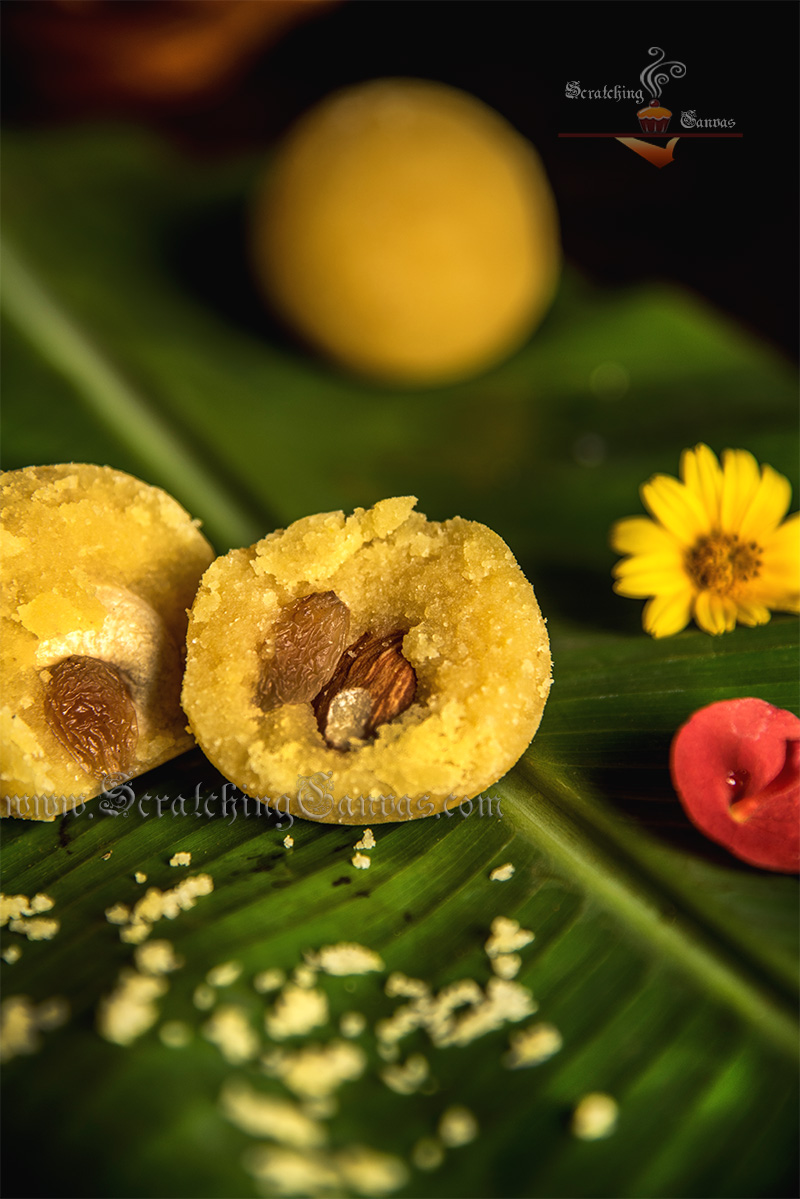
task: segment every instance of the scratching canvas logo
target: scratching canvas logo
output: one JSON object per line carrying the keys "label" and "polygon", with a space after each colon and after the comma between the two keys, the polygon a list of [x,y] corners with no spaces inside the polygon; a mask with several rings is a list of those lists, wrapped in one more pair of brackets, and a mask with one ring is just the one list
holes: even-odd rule
{"label": "scratching canvas logo", "polygon": [[687,73],[686,64],[677,60],[667,61],[662,47],[649,47],[648,56],[655,61],[648,63],[640,73],[641,88],[636,89],[620,85],[584,86],[577,80],[567,81],[565,88],[565,98],[573,100],[610,101],[633,101],[644,106],[637,109],[638,132],[646,137],[623,133],[586,132],[582,133],[561,133],[558,137],[577,138],[612,138],[633,151],[643,159],[660,169],[674,161],[675,147],[681,137],[742,137],[741,133],[733,132],[736,122],[730,117],[704,117],[694,108],[681,111],[677,133],[672,111],[663,103],[663,89],[674,79],[682,79]]}

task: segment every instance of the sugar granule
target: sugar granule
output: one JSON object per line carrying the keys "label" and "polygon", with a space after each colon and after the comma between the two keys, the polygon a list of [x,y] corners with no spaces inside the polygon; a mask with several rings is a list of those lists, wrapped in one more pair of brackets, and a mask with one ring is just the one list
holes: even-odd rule
{"label": "sugar granule", "polygon": [[305,988],[309,988],[315,985],[317,978],[317,971],[307,964],[300,964],[295,969],[292,976],[293,982],[299,986]]}
{"label": "sugar granule", "polygon": [[518,921],[499,916],[492,921],[491,934],[485,943],[485,952],[491,957],[512,953],[525,946],[534,940],[534,933],[529,930],[521,929]]}
{"label": "sugar granule", "polygon": [[515,867],[510,861],[490,871],[489,877],[491,881],[507,881],[512,877],[515,872]]}
{"label": "sugar granule", "polygon": [[191,852],[184,851],[180,851],[173,854],[168,864],[173,867],[190,866],[192,857]]}
{"label": "sugar granule", "polygon": [[440,1046],[453,1045],[463,1046],[509,1022],[517,1022],[534,1013],[538,1008],[529,990],[514,981],[493,978],[488,981],[484,1000],[459,1018],[452,1029],[445,1030],[434,1042]]}
{"label": "sugar granule", "polygon": [[134,957],[137,968],[141,974],[158,975],[172,972],[180,968],[184,963],[183,959],[176,955],[172,944],[165,940],[158,940],[141,945],[135,950]]}
{"label": "sugar granule", "polygon": [[223,1115],[242,1131],[251,1136],[273,1140],[300,1149],[317,1148],[326,1142],[326,1129],[306,1114],[294,1101],[259,1092],[242,1079],[230,1079],[224,1085],[219,1102]]}
{"label": "sugar granule", "polygon": [[159,1038],[166,1047],[173,1048],[182,1048],[189,1044],[192,1038],[192,1032],[188,1024],[182,1021],[174,1020],[163,1023],[159,1029]]}
{"label": "sugar granule", "polygon": [[136,871],[134,874],[134,879],[137,884],[144,884],[147,880],[147,874],[141,871]]}
{"label": "sugar granule", "polygon": [[256,1057],[260,1049],[260,1040],[250,1024],[245,1011],[240,1007],[233,1005],[223,1005],[217,1009],[203,1027],[203,1036],[218,1048],[227,1061],[232,1065],[239,1065]]}
{"label": "sugar granule", "polygon": [[376,840],[371,828],[366,828],[363,833],[361,838],[354,846],[354,850],[368,850],[373,849],[376,845]]}
{"label": "sugar granule", "polygon": [[339,1185],[339,1175],[333,1160],[326,1154],[289,1148],[258,1145],[248,1150],[241,1161],[246,1171],[252,1175],[263,1195],[292,1196],[303,1196],[311,1199],[336,1192]]}
{"label": "sugar granule", "polygon": [[14,995],[4,1000],[0,1009],[0,1062],[8,1061],[19,1055],[37,1052],[41,1047],[42,1042],[38,1032],[51,1030],[65,1023],[69,1014],[68,1004],[62,997],[55,997],[44,1001],[37,1006],[26,995]]}
{"label": "sugar granule", "polygon": [[384,963],[377,953],[357,943],[342,942],[337,944],[323,947],[315,953],[304,954],[307,965],[331,975],[341,976],[356,975],[385,970]]}
{"label": "sugar granule", "polygon": [[413,1054],[404,1064],[388,1066],[381,1073],[381,1077],[384,1083],[397,1094],[409,1095],[418,1091],[428,1079],[429,1073],[428,1062],[422,1054]]}
{"label": "sugar granule", "polygon": [[520,1069],[540,1064],[546,1061],[562,1048],[563,1040],[559,1030],[552,1024],[542,1022],[513,1033],[510,1040],[510,1048],[502,1060],[505,1067],[511,1069]]}
{"label": "sugar granule", "polygon": [[618,1118],[618,1105],[610,1095],[599,1092],[592,1092],[583,1096],[574,1109],[570,1125],[573,1135],[580,1139],[589,1141],[602,1139],[609,1136],[615,1131]]}
{"label": "sugar granule", "polygon": [[412,1164],[419,1170],[432,1170],[438,1168],[444,1160],[444,1152],[440,1143],[435,1137],[423,1137],[415,1143],[411,1153]]}
{"label": "sugar granule", "polygon": [[338,1153],[335,1159],[344,1190],[350,1190],[373,1199],[392,1192],[403,1186],[408,1179],[408,1170],[404,1163],[395,1156],[380,1152],[365,1146],[358,1145],[348,1147]]}
{"label": "sugar granule", "polygon": [[209,985],[216,988],[223,988],[232,984],[240,977],[242,970],[241,964],[233,960],[220,964],[209,970],[206,975],[206,980]]}
{"label": "sugar granule", "polygon": [[294,839],[291,835],[287,834],[283,840],[283,844],[285,848],[289,849],[294,846]]}
{"label": "sugar granule", "polygon": [[110,923],[118,925],[123,925],[127,923],[130,918],[130,908],[126,905],[121,903],[117,903],[106,909],[105,914],[106,920]]}
{"label": "sugar granule", "polygon": [[499,977],[505,979],[513,979],[518,973],[522,964],[522,958],[517,954],[499,954],[491,959],[493,972]]}
{"label": "sugar granule", "polygon": [[289,982],[279,994],[272,1009],[265,1015],[265,1029],[272,1040],[281,1040],[294,1036],[303,1036],[313,1028],[328,1023],[328,1000],[324,993],[316,989],[304,988]]}
{"label": "sugar granule", "polygon": [[36,917],[11,919],[7,925],[11,932],[19,933],[27,937],[31,941],[50,940],[57,934],[60,928],[59,920]]}
{"label": "sugar granule", "polygon": [[334,1093],[344,1082],[351,1081],[361,1076],[367,1064],[366,1056],[360,1047],[349,1042],[335,1040],[323,1045],[312,1044],[295,1051],[277,1050],[266,1056],[262,1063],[266,1072],[280,1079],[287,1088],[303,1099],[325,1097]]}
{"label": "sugar granule", "polygon": [[27,896],[22,895],[10,896],[0,894],[0,926],[5,926],[10,919],[15,919],[25,915],[31,914],[30,904]]}
{"label": "sugar granule", "polygon": [[14,964],[20,959],[22,952],[20,947],[13,943],[4,949],[1,956],[6,963],[10,964]]}
{"label": "sugar granule", "polygon": [[465,979],[445,987],[436,996],[424,995],[396,1009],[391,1017],[378,1022],[375,1027],[376,1036],[382,1045],[394,1045],[415,1029],[423,1028],[436,1047],[463,1046],[509,1022],[517,1022],[536,1012],[536,1005],[529,990],[517,983],[495,977],[490,980],[484,993],[475,980]]}
{"label": "sugar granule", "polygon": [[212,876],[206,874],[186,876],[171,890],[163,891],[156,887],[149,887],[142,898],[138,900],[132,908],[122,903],[118,903],[107,909],[105,915],[109,922],[121,925],[120,939],[129,943],[140,943],[148,937],[153,925],[162,918],[173,919],[182,911],[190,910],[196,905],[198,898],[211,894],[214,888]]}
{"label": "sugar granule", "polygon": [[444,1112],[439,1122],[438,1133],[443,1144],[449,1148],[454,1148],[462,1146],[474,1140],[478,1133],[478,1124],[472,1112],[464,1106],[452,1106]]}
{"label": "sugar granule", "polygon": [[36,1012],[36,1019],[39,1029],[48,1030],[62,1026],[67,1020],[69,1016],[69,1005],[65,998],[59,997],[52,997],[41,1002]]}
{"label": "sugar granule", "polygon": [[358,852],[352,857],[351,862],[356,869],[368,869],[371,864],[370,858],[365,854]]}
{"label": "sugar granule", "polygon": [[195,1007],[202,1011],[210,1010],[216,1002],[216,991],[206,982],[198,984],[193,993],[193,1003]]}
{"label": "sugar granule", "polygon": [[364,1030],[366,1026],[366,1019],[364,1015],[357,1011],[349,1011],[342,1014],[339,1024],[339,1029],[342,1036],[349,1038],[354,1038],[360,1035]]}
{"label": "sugar granule", "polygon": [[100,1002],[97,1020],[98,1032],[107,1040],[125,1046],[130,1044],[149,1029],[158,1018],[158,1010],[155,1001],[167,991],[167,983],[162,977],[141,975],[135,970],[125,969],[120,972],[117,988]]}
{"label": "sugar granule", "polygon": [[151,934],[153,926],[147,923],[133,924],[123,926],[120,930],[120,940],[125,943],[138,945],[145,941]]}
{"label": "sugar granule", "polygon": [[33,1005],[27,996],[11,996],[3,1001],[0,1011],[0,1062],[8,1061],[19,1055],[34,1053],[42,1046],[34,1015]]}
{"label": "sugar granule", "polygon": [[428,984],[421,980],[407,976],[401,972],[393,972],[388,977],[384,988],[385,994],[391,998],[399,997],[408,998],[420,998],[430,995],[430,989]]}
{"label": "sugar granule", "polygon": [[407,1166],[398,1158],[361,1145],[349,1146],[335,1155],[319,1150],[302,1151],[288,1147],[261,1146],[248,1150],[243,1160],[244,1167],[253,1176],[265,1195],[317,1197],[348,1193],[379,1199],[404,1185],[408,1178]]}
{"label": "sugar granule", "polygon": [[51,940],[58,932],[61,924],[55,919],[42,919],[40,914],[51,910],[54,906],[53,898],[43,893],[36,893],[30,901],[27,896],[21,894],[12,896],[0,895],[0,926],[8,925],[9,931],[23,935],[30,941]]}
{"label": "sugar granule", "polygon": [[7,896],[0,893],[0,926],[4,926],[11,920],[38,915],[50,910],[54,907],[54,900],[49,896],[43,893],[36,893],[30,901],[26,895]]}
{"label": "sugar granule", "polygon": [[256,991],[260,993],[268,993],[279,989],[285,982],[285,972],[278,968],[272,968],[260,972],[253,977],[253,986]]}

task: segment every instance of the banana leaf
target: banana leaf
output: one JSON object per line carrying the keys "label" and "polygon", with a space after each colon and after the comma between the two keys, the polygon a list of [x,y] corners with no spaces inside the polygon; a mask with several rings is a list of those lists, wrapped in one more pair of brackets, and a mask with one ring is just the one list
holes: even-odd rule
{"label": "banana leaf", "polygon": [[[674,473],[683,446],[744,447],[788,475],[796,462],[794,371],[776,355],[691,294],[663,283],[605,292],[568,267],[554,308],[533,341],[489,374],[452,387],[403,393],[350,378],[317,361],[269,320],[247,265],[247,201],[263,163],[253,156],[194,163],[142,130],[112,126],[7,135],[4,167],[4,467],[68,460],[106,462],[166,488],[200,519],[219,553],[311,512],[367,505],[388,494],[415,494],[431,519],[461,515],[491,525],[507,540],[534,584],[550,627],[555,683],[540,730],[521,762],[479,801],[431,820],[380,826],[367,871],[350,865],[360,828],[314,825],[246,804],[196,750],[56,823],[3,822],[3,892],[52,896],[61,930],[49,942],[4,938],[23,954],[2,964],[4,998],[66,999],[70,1018],[5,1065],[3,1129],[7,1193],[18,1195],[244,1197],[261,1193],[429,1196],[787,1196],[797,1194],[797,879],[749,868],[703,839],[687,822],[669,784],[671,734],[696,709],[715,700],[750,694],[797,711],[797,624],[787,616],[713,640],[694,629],[656,643],[641,632],[639,604],[612,595],[607,532],[614,519],[639,512],[637,485],[656,469]],[[319,1145],[296,1150],[293,1169],[263,1166],[282,1151],[276,1129],[250,1134],[230,1114],[231,1093],[297,1099],[260,1059],[228,1060],[209,1027],[220,1007],[237,1009],[263,1054],[341,1040],[340,1017],[358,1011],[365,1025],[352,1039],[361,1069],[311,1112]],[[524,1021],[507,1018],[465,1043],[442,1045],[423,1026],[408,1033],[393,1064],[377,1031],[403,1001],[386,992],[392,971],[424,981],[434,993],[469,978],[485,992],[493,973],[484,945],[499,915],[534,933],[515,981],[529,993]],[[154,930],[180,956],[151,1027],[125,1046],[100,1036],[103,1004],[136,954],[104,912],[142,897],[137,871],[165,890],[187,875],[168,864],[175,851],[191,851],[190,874],[210,874],[214,891]],[[264,1028],[277,997],[252,985],[263,970],[294,971],[323,946],[355,941],[380,956],[380,968],[365,974],[317,976],[329,1016],[305,1038],[276,1043]],[[619,1105],[616,1131],[592,1141],[575,1136],[571,1117],[582,1096],[608,1093]],[[512,1069],[511,1037],[536,1022],[558,1029],[562,1047],[540,1063]],[[401,1094],[389,1067],[424,1057],[427,1075]],[[442,1116],[455,1107],[473,1114],[472,1129],[442,1140]],[[207,972],[232,960],[242,971],[208,998]],[[510,861],[514,876],[494,882],[489,873]]]}

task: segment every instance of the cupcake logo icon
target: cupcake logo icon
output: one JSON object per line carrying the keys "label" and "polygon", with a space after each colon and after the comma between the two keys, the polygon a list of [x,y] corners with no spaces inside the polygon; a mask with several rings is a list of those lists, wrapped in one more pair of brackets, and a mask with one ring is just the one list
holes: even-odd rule
{"label": "cupcake logo icon", "polygon": [[686,73],[686,67],[684,63],[677,61],[666,62],[663,49],[654,45],[648,51],[649,57],[655,57],[656,61],[647,65],[639,76],[646,94],[650,94],[650,104],[638,111],[637,115],[642,132],[649,134],[663,134],[667,132],[673,113],[661,104],[662,88],[669,82],[670,78],[682,78]]}

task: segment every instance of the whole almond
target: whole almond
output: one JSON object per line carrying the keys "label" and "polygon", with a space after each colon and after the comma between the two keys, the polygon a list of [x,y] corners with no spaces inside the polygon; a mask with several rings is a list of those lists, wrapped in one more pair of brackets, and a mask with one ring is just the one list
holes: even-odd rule
{"label": "whole almond", "polygon": [[371,713],[363,728],[363,737],[370,738],[379,726],[395,718],[410,706],[416,693],[416,675],[414,669],[401,653],[404,631],[398,630],[384,636],[366,633],[343,653],[329,682],[321,691],[314,702],[314,707],[320,729],[325,736],[332,701],[340,692],[362,689],[368,693],[372,702]]}

